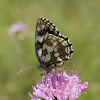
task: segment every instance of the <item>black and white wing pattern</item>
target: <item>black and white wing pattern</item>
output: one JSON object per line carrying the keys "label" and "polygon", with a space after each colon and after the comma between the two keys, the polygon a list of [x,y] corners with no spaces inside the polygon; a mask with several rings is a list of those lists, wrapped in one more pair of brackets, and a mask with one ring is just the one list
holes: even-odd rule
{"label": "black and white wing pattern", "polygon": [[60,34],[56,27],[55,27],[53,23],[52,23],[47,19],[40,17],[39,18],[37,22],[35,36],[35,49],[36,55],[40,65],[39,64],[39,69],[43,69],[47,71],[52,70],[54,68],[61,67],[66,61],[70,60],[71,56],[73,52],[72,48],[72,44],[68,42],[70,41],[69,40],[68,37],[66,37]]}

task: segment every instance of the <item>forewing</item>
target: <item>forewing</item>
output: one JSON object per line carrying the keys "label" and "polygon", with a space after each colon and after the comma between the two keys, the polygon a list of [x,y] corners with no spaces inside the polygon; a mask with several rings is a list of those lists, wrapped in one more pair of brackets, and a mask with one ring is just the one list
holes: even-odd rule
{"label": "forewing", "polygon": [[40,64],[41,64],[41,63],[42,49],[44,41],[47,39],[48,35],[48,33],[46,33],[46,31],[48,28],[48,27],[42,18],[40,17],[37,22],[35,36],[35,50],[37,58]]}

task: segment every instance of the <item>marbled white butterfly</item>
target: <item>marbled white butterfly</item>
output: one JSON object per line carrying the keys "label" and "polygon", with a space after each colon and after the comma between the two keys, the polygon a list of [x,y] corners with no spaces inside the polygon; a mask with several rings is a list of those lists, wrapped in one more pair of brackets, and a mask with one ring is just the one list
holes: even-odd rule
{"label": "marbled white butterfly", "polygon": [[70,42],[69,44],[68,37],[66,37],[60,34],[59,32],[52,22],[47,19],[46,19],[39,17],[38,21],[37,22],[35,36],[35,49],[36,55],[40,65],[39,66],[38,68],[41,69],[43,69],[47,71],[51,70],[55,68],[60,67],[67,61],[70,60],[71,56],[71,55],[73,52],[72,48],[72,44]]}

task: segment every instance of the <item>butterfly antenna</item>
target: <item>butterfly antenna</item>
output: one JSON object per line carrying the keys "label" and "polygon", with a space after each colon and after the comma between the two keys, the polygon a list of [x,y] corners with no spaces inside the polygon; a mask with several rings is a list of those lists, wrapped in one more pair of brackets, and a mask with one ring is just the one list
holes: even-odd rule
{"label": "butterfly antenna", "polygon": [[36,67],[36,65],[34,66],[32,66],[24,69],[18,72],[17,75],[26,70]]}

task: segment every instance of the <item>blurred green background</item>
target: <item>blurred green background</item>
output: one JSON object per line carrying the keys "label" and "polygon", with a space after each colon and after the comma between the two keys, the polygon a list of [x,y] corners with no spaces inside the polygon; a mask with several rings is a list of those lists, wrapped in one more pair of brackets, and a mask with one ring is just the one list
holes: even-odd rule
{"label": "blurred green background", "polygon": [[[100,60],[100,7],[100,1],[98,0],[0,0],[0,100],[29,100],[32,98],[28,95],[28,91],[32,93],[32,88],[30,87],[36,85],[36,78],[38,82],[41,80],[40,74],[44,72],[45,71],[42,71],[38,70],[37,65],[38,67],[38,62],[35,55],[35,29],[37,20],[40,16],[48,19],[54,23],[57,27],[61,34],[70,37],[70,42],[73,43],[74,54],[73,55],[71,61],[67,62],[63,67],[59,68],[62,69],[66,68],[68,75],[71,70],[77,71],[80,77],[85,77],[85,79],[81,81],[83,82],[88,81],[89,83],[87,91],[86,89],[86,94],[82,92],[82,96],[81,96],[76,100],[100,100]],[[13,43],[11,36],[8,35],[8,29],[11,25],[12,24],[16,22],[20,22],[20,21],[26,24],[27,24],[28,29],[28,33],[29,35],[23,40],[17,43]],[[36,67],[23,72],[18,75],[16,73],[22,69],[36,65]]]}

